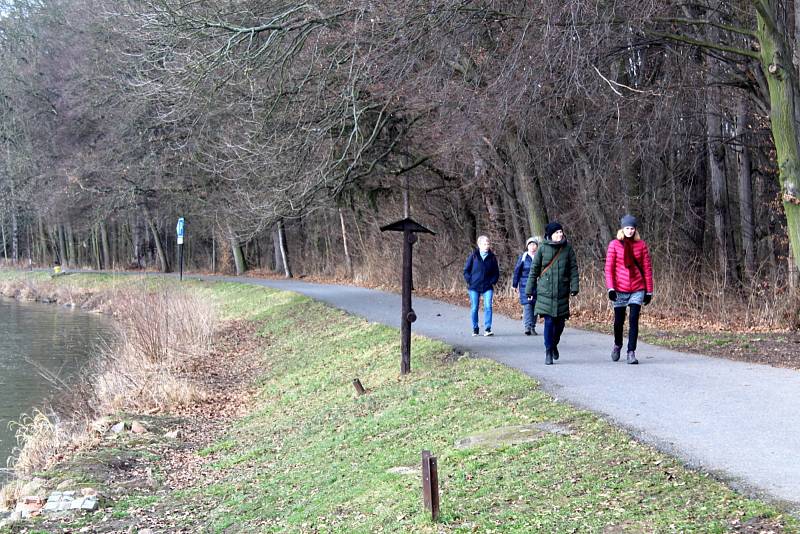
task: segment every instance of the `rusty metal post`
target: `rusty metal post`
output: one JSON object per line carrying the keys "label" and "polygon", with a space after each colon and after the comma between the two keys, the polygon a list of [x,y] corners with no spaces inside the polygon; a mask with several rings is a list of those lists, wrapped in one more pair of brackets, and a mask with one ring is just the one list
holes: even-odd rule
{"label": "rusty metal post", "polygon": [[401,299],[402,303],[401,308],[401,376],[410,373],[411,363],[411,324],[418,319],[411,305],[413,284],[412,273],[412,260],[413,246],[418,239],[416,233],[420,232],[435,235],[432,231],[410,219],[410,217],[382,227],[380,231],[403,231],[403,239],[402,272],[401,276],[402,288]]}
{"label": "rusty metal post", "polygon": [[404,375],[410,373],[411,367],[411,324],[416,320],[416,316],[412,308],[412,267],[413,245],[417,240],[417,236],[407,228],[404,232],[404,245],[402,261],[402,296],[401,319],[401,374]]}
{"label": "rusty metal post", "polygon": [[432,456],[429,450],[422,450],[422,472],[423,502],[425,507],[431,514],[432,521],[437,521],[439,516],[438,470],[436,457]]}
{"label": "rusty metal post", "polygon": [[367,392],[366,391],[361,382],[359,378],[354,378],[352,382],[354,387],[356,391],[359,396],[364,394]]}

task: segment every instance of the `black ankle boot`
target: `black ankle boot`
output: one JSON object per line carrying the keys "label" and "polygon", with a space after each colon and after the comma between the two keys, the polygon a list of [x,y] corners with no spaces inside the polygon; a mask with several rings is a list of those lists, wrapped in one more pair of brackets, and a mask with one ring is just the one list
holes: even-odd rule
{"label": "black ankle boot", "polygon": [[559,352],[557,346],[554,346],[552,349],[552,354],[553,360],[558,360],[559,358]]}
{"label": "black ankle boot", "polygon": [[545,362],[546,365],[552,365],[553,363],[553,353],[552,349],[546,349]]}

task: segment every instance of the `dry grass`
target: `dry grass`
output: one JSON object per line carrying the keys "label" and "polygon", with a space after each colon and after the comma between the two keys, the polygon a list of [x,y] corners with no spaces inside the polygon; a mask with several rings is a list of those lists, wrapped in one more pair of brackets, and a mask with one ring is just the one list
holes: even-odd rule
{"label": "dry grass", "polygon": [[18,422],[12,422],[11,426],[16,428],[15,434],[18,446],[15,450],[15,456],[9,459],[17,475],[27,475],[46,468],[52,464],[60,451],[72,441],[72,433],[68,430],[71,425],[59,424],[55,416],[49,417],[39,410],[35,410],[32,415],[23,415]]}
{"label": "dry grass", "polygon": [[[74,304],[113,312],[117,319],[117,338],[102,350],[94,365],[83,380],[70,386],[70,391],[62,393],[59,402],[61,413],[50,415],[37,411],[15,423],[18,446],[11,461],[15,476],[24,478],[34,472],[45,470],[60,458],[65,452],[83,447],[92,442],[91,422],[100,416],[121,411],[148,412],[168,411],[190,405],[205,398],[205,390],[191,378],[191,371],[198,361],[209,354],[217,323],[216,313],[212,305],[196,294],[184,289],[167,288],[156,291],[143,286],[120,289],[87,291],[67,284],[55,284],[49,281],[13,280],[3,282],[0,291],[5,295]],[[15,500],[17,483],[12,481],[0,494],[0,499]]]}
{"label": "dry grass", "polygon": [[169,289],[162,292],[144,294],[138,291],[127,291],[116,296],[113,305],[118,317],[118,340],[105,350],[98,360],[94,375],[94,388],[101,413],[111,413],[122,410],[139,411],[168,411],[203,399],[205,394],[188,376],[194,361],[208,354],[217,323],[214,308],[197,295],[184,291]]}

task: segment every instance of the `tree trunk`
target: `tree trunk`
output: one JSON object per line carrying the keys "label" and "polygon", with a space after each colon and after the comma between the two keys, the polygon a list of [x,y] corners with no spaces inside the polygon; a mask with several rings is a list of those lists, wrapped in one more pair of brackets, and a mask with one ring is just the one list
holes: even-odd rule
{"label": "tree trunk", "polygon": [[757,9],[757,26],[756,33],[760,44],[761,66],[767,81],[770,99],[770,112],[771,130],[776,151],[783,205],[787,221],[787,231],[791,245],[790,249],[796,265],[800,252],[800,149],[798,145],[798,127],[794,117],[797,111],[798,83],[793,68],[785,68],[792,65],[792,55],[783,30],[780,17],[773,16],[766,20],[763,13]]}
{"label": "tree trunk", "polygon": [[749,124],[749,111],[746,97],[741,97],[739,103],[737,114],[736,135],[739,145],[736,155],[738,166],[741,239],[745,271],[748,280],[752,277],[755,269],[754,240],[753,202],[752,189],[751,163],[748,132]]}
{"label": "tree trunk", "polygon": [[228,225],[228,232],[229,240],[234,261],[235,273],[238,276],[242,275],[247,270],[244,253],[241,244],[239,241],[230,225]]}
{"label": "tree trunk", "polygon": [[548,221],[548,216],[542,193],[540,180],[532,160],[529,148],[514,135],[508,134],[506,143],[515,174],[516,182],[521,194],[523,208],[525,212],[530,235],[543,235],[545,227]]}
{"label": "tree trunk", "polygon": [[72,267],[76,267],[80,265],[80,259],[76,255],[73,232],[72,228],[71,223],[67,223],[65,227],[65,235],[67,247],[67,253],[69,260],[69,265]]}
{"label": "tree trunk", "polygon": [[216,274],[216,235],[212,230],[211,241],[212,246],[211,251],[211,267],[212,273]]}
{"label": "tree trunk", "polygon": [[42,219],[40,216],[38,219],[38,242],[39,256],[38,261],[43,265],[50,265],[51,261],[49,257],[48,250],[47,238],[45,232],[44,224]]}
{"label": "tree trunk", "polygon": [[641,175],[642,163],[641,156],[634,154],[630,154],[623,169],[625,185],[625,200],[624,211],[631,214],[641,215],[642,179]]}
{"label": "tree trunk", "polygon": [[277,272],[281,270],[281,254],[280,241],[276,225],[275,229],[273,231],[271,236],[273,245],[274,257],[274,266],[273,271]]}
{"label": "tree trunk", "polygon": [[142,240],[139,222],[136,217],[132,217],[130,222],[131,226],[132,252],[132,263],[138,268],[142,268],[142,249],[141,251]]}
{"label": "tree trunk", "polygon": [[12,203],[11,221],[12,225],[11,232],[12,260],[16,263],[19,262],[20,258],[19,235],[19,230],[18,217],[15,206]]}
{"label": "tree trunk", "polygon": [[724,165],[725,151],[721,141],[722,136],[719,101],[721,96],[719,87],[707,86],[706,91],[706,135],[709,176],[711,189],[714,230],[714,247],[719,273],[724,276],[727,283],[730,279],[730,273],[728,268],[727,231],[725,212],[725,170]]}
{"label": "tree trunk", "polygon": [[160,266],[161,272],[166,273],[171,272],[169,261],[164,249],[160,235],[156,226],[148,211],[146,209],[145,214],[146,222],[150,230],[157,254]]}
{"label": "tree trunk", "polygon": [[2,230],[3,254],[4,260],[6,262],[8,261],[7,244],[5,226],[5,221],[3,221],[3,223],[0,227]]}
{"label": "tree trunk", "polygon": [[280,257],[285,276],[287,278],[292,278],[293,276],[290,266],[290,264],[286,239],[285,226],[282,218],[278,220],[277,227],[278,240],[280,253]]}
{"label": "tree trunk", "polygon": [[102,260],[100,250],[98,230],[96,226],[93,226],[91,232],[91,243],[92,253],[94,260],[94,265],[96,270],[102,270]]}
{"label": "tree trunk", "polygon": [[67,255],[67,251],[65,233],[64,227],[61,223],[57,227],[57,232],[58,248],[62,266],[69,266],[69,259]]}
{"label": "tree trunk", "polygon": [[612,240],[612,231],[601,209],[598,184],[592,166],[590,157],[576,136],[572,119],[568,116],[563,116],[566,140],[578,163],[577,173],[580,191],[583,198],[583,204],[588,211],[590,220],[598,228],[600,243],[596,250],[604,252],[607,244]]}
{"label": "tree trunk", "polygon": [[490,183],[492,182],[487,169],[487,164],[476,148],[473,152],[473,171],[476,183],[480,185],[483,203],[488,215],[489,223],[486,233],[490,239],[495,254],[499,257],[505,255],[508,242],[507,226],[502,211],[502,200],[498,193],[496,184]]}
{"label": "tree trunk", "polygon": [[[410,187],[409,176],[406,174],[404,178],[403,196],[403,200],[404,218],[410,218]],[[341,216],[341,209],[340,214]]]}
{"label": "tree trunk", "polygon": [[343,248],[345,259],[348,278],[353,278],[353,268],[352,259],[349,250],[346,227],[345,222],[344,216],[342,208],[338,208],[339,217],[340,219],[343,243]]}
{"label": "tree trunk", "polygon": [[100,245],[102,254],[102,258],[104,269],[112,269],[113,265],[109,243],[107,228],[105,222],[99,223],[99,227]]}

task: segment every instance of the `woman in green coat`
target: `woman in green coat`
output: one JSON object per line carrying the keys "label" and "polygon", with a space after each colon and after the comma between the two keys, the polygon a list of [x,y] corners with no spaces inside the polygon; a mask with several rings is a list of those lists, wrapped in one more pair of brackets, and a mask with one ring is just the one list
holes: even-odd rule
{"label": "woman in green coat", "polygon": [[525,290],[526,295],[531,299],[536,287],[537,298],[534,313],[544,317],[545,364],[550,365],[559,358],[558,345],[566,320],[569,316],[569,298],[578,294],[579,288],[579,275],[575,252],[566,240],[561,223],[551,222],[546,226],[545,239],[535,254]]}

